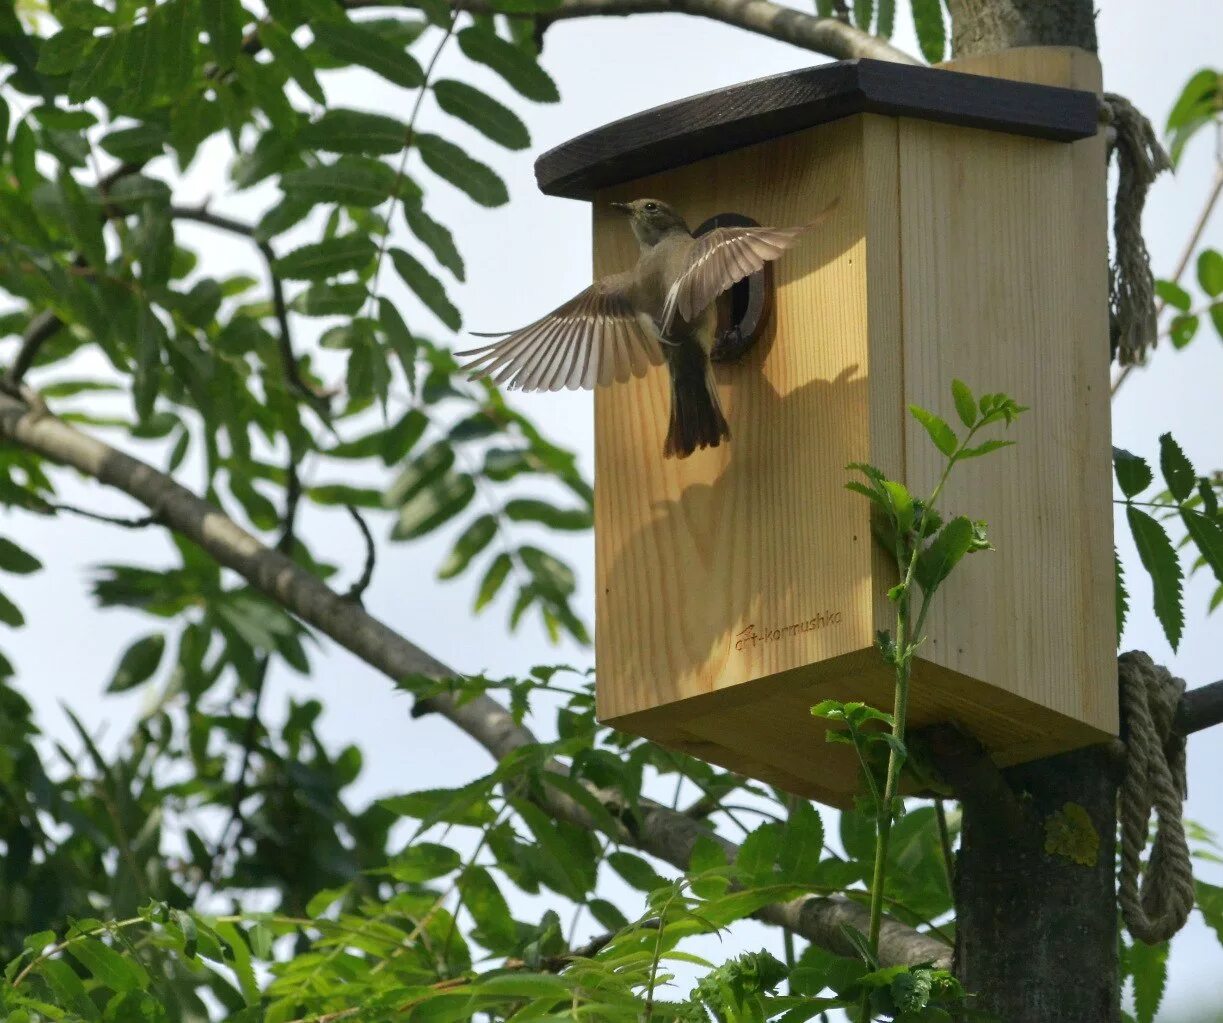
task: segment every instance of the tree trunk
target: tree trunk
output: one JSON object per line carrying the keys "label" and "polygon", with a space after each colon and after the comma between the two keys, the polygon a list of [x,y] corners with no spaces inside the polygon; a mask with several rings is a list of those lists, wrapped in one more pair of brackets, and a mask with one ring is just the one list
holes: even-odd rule
{"label": "tree trunk", "polygon": [[1030,46],[1074,46],[1093,52],[1097,49],[1093,4],[1079,0],[946,0],[952,22],[952,50],[955,57],[971,56],[1010,48]]}
{"label": "tree trunk", "polygon": [[957,916],[956,972],[977,1006],[1005,1023],[1120,1023],[1115,880],[1115,772],[1106,748],[1096,747],[1014,768],[1002,776],[1018,798],[1018,814],[1003,816],[990,789],[970,787],[961,793],[963,828],[955,881]]}
{"label": "tree trunk", "polygon": [[[1096,747],[1030,764],[999,774],[980,768],[961,770],[956,786],[963,813],[961,846],[955,876],[957,923],[956,972],[978,1007],[1004,1023],[1120,1023],[1115,858],[1117,771],[1106,748]],[[1025,46],[1072,46],[1094,52],[1097,46],[1092,0],[947,0],[952,20],[953,55],[958,58]],[[1105,345],[1106,337],[1082,337],[1079,343]]]}

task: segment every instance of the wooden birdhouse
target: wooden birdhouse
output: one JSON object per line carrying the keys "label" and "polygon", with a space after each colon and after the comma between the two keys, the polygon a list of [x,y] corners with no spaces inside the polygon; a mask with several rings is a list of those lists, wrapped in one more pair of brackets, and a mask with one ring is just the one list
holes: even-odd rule
{"label": "wooden birdhouse", "polygon": [[740,321],[750,348],[715,371],[733,439],[683,460],[662,458],[670,395],[664,368],[596,394],[597,700],[600,720],[790,791],[844,806],[859,785],[851,749],[824,741],[827,723],[808,714],[822,698],[859,699],[890,710],[893,679],[873,644],[876,630],[893,627],[890,560],[872,538],[867,500],[845,488],[848,462],[868,461],[923,494],[935,483],[943,460],[906,409],[917,403],[954,422],[950,382],[959,377],[978,392],[1004,391],[1032,409],[1007,434],[1016,446],[957,466],[940,506],[986,522],[996,551],[966,559],[939,593],[913,675],[909,728],[954,721],[974,734],[1003,766],[1105,740],[1118,732],[1112,558],[1104,141],[1097,126],[1098,63],[1081,50],[1014,50],[968,66],[979,75],[864,60],[819,66],[668,104],[588,133],[541,156],[535,169],[543,192],[593,202],[595,275],[629,269],[638,255],[631,233],[607,203],[647,196],[670,202],[694,226],[721,215],[773,226],[801,225],[838,198],[832,217],[757,279],[740,286],[720,315]]}

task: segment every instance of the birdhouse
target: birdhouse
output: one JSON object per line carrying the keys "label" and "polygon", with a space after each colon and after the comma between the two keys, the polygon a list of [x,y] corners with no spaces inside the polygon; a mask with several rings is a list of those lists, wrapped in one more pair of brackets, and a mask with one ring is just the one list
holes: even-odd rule
{"label": "birdhouse", "polygon": [[890,710],[893,675],[873,645],[877,630],[894,628],[891,560],[872,537],[867,500],[845,488],[848,462],[870,462],[920,495],[933,488],[944,461],[907,410],[914,403],[956,422],[949,385],[959,377],[978,393],[1004,391],[1031,409],[1006,434],[1016,446],[956,466],[939,508],[986,521],[996,550],[965,559],[938,593],[912,677],[909,728],[952,721],[974,734],[1003,766],[1103,741],[1118,733],[1111,504],[1104,141],[1097,127],[1098,63],[1080,50],[1018,50],[972,66],[981,75],[863,60],[822,65],[675,102],[594,130],[541,156],[535,170],[544,193],[592,201],[595,276],[629,269],[638,257],[633,235],[607,204],[647,196],[672,204],[694,228],[719,217],[777,227],[804,224],[837,198],[833,214],[763,274],[736,287],[719,317],[740,327],[744,350],[715,368],[732,439],[683,459],[662,458],[670,400],[665,369],[596,391],[595,472],[597,708],[601,721],[793,792],[843,806],[860,784],[852,749],[825,741],[826,723],[808,712],[821,699],[860,700]]}

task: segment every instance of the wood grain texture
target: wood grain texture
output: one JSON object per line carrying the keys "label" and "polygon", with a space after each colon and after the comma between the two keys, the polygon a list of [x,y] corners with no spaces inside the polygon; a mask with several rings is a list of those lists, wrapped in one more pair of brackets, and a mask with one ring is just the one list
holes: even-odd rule
{"label": "wood grain texture", "polygon": [[824,741],[824,723],[809,717],[810,705],[829,697],[891,707],[891,677],[872,646],[875,629],[892,627],[890,560],[870,538],[867,501],[844,489],[848,461],[872,461],[920,491],[933,484],[934,448],[905,411],[911,401],[934,408],[953,422],[949,383],[957,375],[979,390],[1006,390],[1034,409],[1011,430],[1018,446],[958,469],[944,507],[989,520],[998,552],[973,556],[953,579],[931,622],[931,642],[915,666],[910,727],[952,721],[971,730],[1004,766],[1096,742],[1117,732],[1110,535],[1100,529],[1110,501],[1102,163],[1090,164],[1100,140],[1066,145],[910,119],[865,113],[600,192],[595,205],[595,273],[630,267],[637,250],[621,219],[604,214],[607,202],[650,194],[672,203],[694,224],[716,212],[737,211],[766,224],[797,224],[841,197],[830,222],[776,264],[775,313],[762,339],[741,363],[716,369],[731,442],[679,462],[660,458],[670,403],[664,371],[596,394],[596,533],[598,714],[601,720],[805,796],[847,806],[858,782],[851,751]]}
{"label": "wood grain texture", "polygon": [[863,59],[831,63],[774,76],[669,103],[595,129],[541,155],[536,163],[536,178],[545,194],[590,199],[599,190],[863,112],[902,116],[1067,142],[1095,134],[1097,123],[1097,100],[1089,92]]}
{"label": "wood grain texture", "polygon": [[[954,423],[947,387],[954,374],[979,392],[1003,389],[1031,409],[1011,431],[1016,447],[956,468],[943,507],[987,520],[997,552],[967,560],[943,592],[930,623],[929,659],[1087,723],[1112,736],[1118,728],[1113,597],[1110,437],[1107,326],[1107,240],[1103,134],[1065,146],[904,120],[900,122],[901,245],[906,401],[936,409]],[[1099,89],[1099,64],[1092,55],[1068,48],[1030,48],[968,62],[974,68]],[[920,488],[929,486],[939,457],[913,420],[906,423],[908,479]]]}

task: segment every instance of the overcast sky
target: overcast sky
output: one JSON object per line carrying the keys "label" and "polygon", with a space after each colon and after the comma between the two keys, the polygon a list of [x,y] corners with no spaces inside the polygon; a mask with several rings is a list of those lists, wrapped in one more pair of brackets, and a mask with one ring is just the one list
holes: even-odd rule
{"label": "overcast sky", "polygon": [[[590,213],[585,203],[542,197],[535,188],[532,165],[537,154],[585,130],[672,99],[823,61],[812,54],[680,14],[561,23],[549,30],[543,63],[559,84],[561,104],[531,106],[450,48],[441,59],[440,74],[473,80],[515,107],[532,131],[532,148],[506,155],[446,117],[443,131],[498,168],[509,184],[512,202],[498,211],[485,211],[421,170],[433,215],[453,227],[467,263],[467,284],[450,289],[471,330],[506,329],[529,321],[590,283]],[[164,565],[169,547],[160,537],[62,518],[48,522],[20,516],[18,540],[44,559],[44,573],[5,585],[26,613],[27,627],[3,637],[3,648],[18,667],[18,685],[32,698],[48,733],[70,738],[60,702],[73,705],[94,728],[117,737],[141,705],[141,696],[97,698],[122,648],[150,625],[142,615],[94,611],[86,594],[92,566],[109,560]],[[443,720],[409,720],[407,699],[393,694],[387,681],[346,653],[326,648],[309,683],[282,672],[273,676],[269,707],[281,707],[289,694],[318,696],[325,703],[324,732],[337,744],[356,741],[366,754],[366,771],[357,788],[361,798],[468,780],[489,767],[486,754]],[[504,602],[476,619],[469,614],[474,581],[435,583],[433,575],[453,535],[445,531],[414,547],[383,547],[367,608],[458,670],[508,674],[541,663],[592,664],[592,651],[550,646],[533,622],[511,637],[506,631]],[[1106,89],[1128,96],[1160,126],[1189,73],[1221,61],[1223,30],[1217,0],[1168,0],[1154,17],[1150,3],[1112,0],[1098,17]],[[1159,433],[1171,429],[1199,470],[1223,467],[1223,347],[1207,328],[1180,354],[1166,348],[1127,383],[1114,405],[1114,443],[1153,459]],[[1174,655],[1150,613],[1150,595],[1130,545],[1124,542],[1133,606],[1122,649],[1143,648],[1195,685],[1223,677],[1219,648],[1222,617],[1203,614],[1212,587],[1202,575],[1186,588],[1186,640]],[[1211,182],[1212,140],[1202,136],[1190,147],[1176,176],[1165,175],[1153,189],[1145,231],[1158,275],[1169,275]],[[1223,1005],[1223,950],[1196,916],[1174,946],[1169,1005]],[[593,471],[590,395],[562,393],[517,399],[547,434],[576,449],[588,477]],[[1223,806],[1216,781],[1223,771],[1220,731],[1191,739],[1189,816],[1223,833]],[[185,199],[213,196],[214,209],[250,218],[266,206],[270,192],[232,194],[225,180],[226,146],[209,145],[185,182]],[[326,81],[333,103],[406,115],[413,97],[359,72]],[[319,556],[359,572],[363,549],[345,516],[309,512],[304,530]],[[246,247],[202,229],[183,227],[204,248],[204,270],[261,269]],[[555,542],[579,573],[579,609],[593,621],[593,541],[589,535]],[[748,923],[720,946],[723,953],[776,941],[776,933]],[[73,498],[101,511],[133,512],[130,502],[81,488]],[[896,43],[917,52],[904,3]],[[445,330],[422,311],[415,320],[425,334],[444,339]],[[1216,215],[1205,240],[1223,248],[1223,215]],[[1199,877],[1223,885],[1223,867],[1200,863]],[[427,105],[422,128],[445,117]]]}

